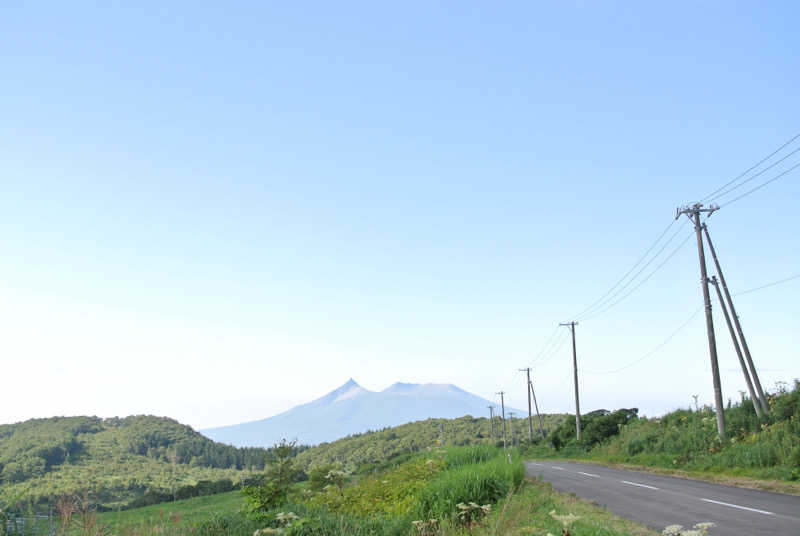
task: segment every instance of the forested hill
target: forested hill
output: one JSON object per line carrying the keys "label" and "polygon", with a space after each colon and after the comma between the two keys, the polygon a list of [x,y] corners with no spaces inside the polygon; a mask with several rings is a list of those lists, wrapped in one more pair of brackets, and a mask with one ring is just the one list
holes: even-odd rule
{"label": "forested hill", "polygon": [[38,502],[67,491],[89,489],[102,504],[118,504],[153,488],[169,489],[203,480],[235,479],[241,471],[258,471],[263,469],[268,451],[262,448],[238,448],[214,442],[172,419],[152,416],[133,416],[125,418],[63,417],[30,420],[0,427],[0,499],[24,492],[27,501]]}
{"label": "forested hill", "polygon": [[[489,419],[467,416],[454,419],[429,419],[362,434],[352,435],[330,443],[324,443],[299,453],[296,459],[303,469],[330,464],[337,464],[349,471],[367,471],[374,467],[385,463],[395,457],[437,446],[443,439],[445,445],[465,445],[481,443],[494,443],[502,446],[503,423],[499,418],[495,419],[493,432]],[[524,419],[506,420],[507,441],[528,439],[528,420]],[[545,434],[549,434],[568,418],[568,414],[544,414],[542,418]],[[533,416],[534,436],[539,438],[538,420]]]}

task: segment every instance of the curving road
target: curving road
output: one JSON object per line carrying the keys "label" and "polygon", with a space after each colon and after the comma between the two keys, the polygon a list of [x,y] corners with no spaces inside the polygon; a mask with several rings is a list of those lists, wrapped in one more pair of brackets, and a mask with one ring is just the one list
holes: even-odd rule
{"label": "curving road", "polygon": [[567,462],[542,460],[525,462],[528,477],[541,477],[552,484],[556,490],[572,493],[595,502],[623,517],[642,523],[660,531],[667,525],[679,524],[688,528],[699,522],[713,522],[717,525],[710,533],[715,536],[800,536],[800,497],[647,473],[615,469],[595,465]]}

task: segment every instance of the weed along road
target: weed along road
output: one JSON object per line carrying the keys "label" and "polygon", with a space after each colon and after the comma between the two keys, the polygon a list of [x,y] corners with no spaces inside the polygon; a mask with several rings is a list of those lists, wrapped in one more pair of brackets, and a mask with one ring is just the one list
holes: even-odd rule
{"label": "weed along road", "polygon": [[800,536],[800,497],[728,486],[674,477],[607,468],[601,466],[567,462],[542,460],[526,462],[526,472],[529,477],[541,477],[559,491],[572,493],[606,507],[618,515],[650,526],[660,531],[669,525],[678,524],[688,528],[699,522],[714,522],[717,526],[711,531],[711,535],[738,536]]}

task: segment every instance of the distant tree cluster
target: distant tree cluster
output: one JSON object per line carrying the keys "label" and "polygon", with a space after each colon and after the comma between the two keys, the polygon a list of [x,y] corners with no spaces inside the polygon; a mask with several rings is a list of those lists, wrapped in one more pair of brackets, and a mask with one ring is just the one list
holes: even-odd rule
{"label": "distant tree cluster", "polygon": [[[581,445],[588,447],[596,445],[615,435],[619,434],[622,427],[638,417],[638,408],[625,408],[610,412],[603,409],[594,411],[581,416]],[[560,449],[567,445],[578,443],[576,439],[576,425],[575,420],[570,418],[565,420],[550,436],[550,440],[556,449]]]}

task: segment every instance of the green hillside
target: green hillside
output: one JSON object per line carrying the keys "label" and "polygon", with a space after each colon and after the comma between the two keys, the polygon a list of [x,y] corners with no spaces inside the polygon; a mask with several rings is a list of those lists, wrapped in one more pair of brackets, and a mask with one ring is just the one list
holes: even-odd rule
{"label": "green hillside", "polygon": [[[502,424],[499,418],[495,418],[494,433],[494,440],[491,435],[491,427],[489,419],[467,416],[454,419],[428,419],[373,432],[351,436],[329,443],[324,443],[298,454],[297,461],[306,470],[310,467],[335,463],[347,470],[364,472],[377,468],[398,456],[417,452],[436,445],[444,438],[444,446],[460,446],[491,442],[502,446]],[[512,426],[511,420],[507,420],[507,436],[510,443],[514,434],[517,439],[528,438],[527,419],[515,419]],[[542,415],[544,432],[549,434],[568,418],[566,414]],[[537,421],[534,417],[534,432],[536,438],[539,434]]]}
{"label": "green hillside", "polygon": [[[186,487],[205,481],[209,489],[228,489],[254,473],[261,473],[269,456],[270,449],[254,448],[237,448],[213,442],[189,427],[171,419],[148,416],[134,416],[125,418],[56,417],[0,426],[0,505],[21,494],[23,503],[44,509],[61,494],[88,491],[101,509],[119,509],[144,496],[161,496],[160,500],[187,497]],[[501,443],[502,425],[498,418],[495,422],[495,436],[492,440],[489,419],[467,417],[455,419],[430,419],[383,430],[351,436],[312,448],[295,447],[298,465],[303,469],[335,463],[350,471],[369,472],[380,468],[396,458],[436,446],[444,434],[445,445],[466,445],[478,443]],[[566,415],[544,415],[544,430],[549,433],[565,420]],[[515,420],[516,438],[527,437],[526,420]],[[213,486],[217,481],[227,485]],[[509,442],[513,434],[509,427]]]}
{"label": "green hillside", "polygon": [[63,493],[88,490],[101,507],[117,508],[148,491],[175,491],[203,480],[240,482],[244,475],[264,468],[267,450],[258,448],[237,448],[213,442],[190,428],[171,419],[148,416],[134,416],[125,418],[65,417],[32,420],[8,425],[0,425],[0,501],[5,502],[21,493],[26,504],[44,504]]}

